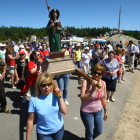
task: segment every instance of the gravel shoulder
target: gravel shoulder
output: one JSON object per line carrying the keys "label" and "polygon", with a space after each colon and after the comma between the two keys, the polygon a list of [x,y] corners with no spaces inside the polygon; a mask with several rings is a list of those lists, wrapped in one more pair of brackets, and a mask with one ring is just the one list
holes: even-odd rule
{"label": "gravel shoulder", "polygon": [[130,97],[127,99],[125,107],[123,111],[119,122],[114,136],[114,140],[140,140],[140,72],[138,72],[136,78],[136,79],[131,90]]}

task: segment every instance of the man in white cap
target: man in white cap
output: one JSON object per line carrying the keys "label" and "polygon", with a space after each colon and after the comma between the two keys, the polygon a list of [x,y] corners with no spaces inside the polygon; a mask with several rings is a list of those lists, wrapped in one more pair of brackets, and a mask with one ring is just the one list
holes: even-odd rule
{"label": "man in white cap", "polygon": [[19,50],[24,50],[25,52],[26,55],[27,53],[27,52],[24,47],[24,45],[20,45],[19,48]]}

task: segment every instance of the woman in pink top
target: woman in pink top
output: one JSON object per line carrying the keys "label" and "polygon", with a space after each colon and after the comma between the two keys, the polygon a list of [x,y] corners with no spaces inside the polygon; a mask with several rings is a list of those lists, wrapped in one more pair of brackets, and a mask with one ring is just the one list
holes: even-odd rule
{"label": "woman in pink top", "polygon": [[[100,78],[104,77],[105,71],[106,71],[104,66],[100,63],[99,63],[95,65],[94,65],[91,70],[94,82],[93,80],[92,84],[85,80],[84,81],[82,85],[81,91],[81,95],[80,97],[82,102],[81,104],[80,115],[86,130],[86,135],[85,133],[86,140],[92,140],[94,139],[102,133],[103,129],[103,122],[102,109],[102,105],[104,109],[104,120],[107,120],[107,111],[106,94],[106,86],[105,82]],[[101,87],[102,88],[98,88],[96,85],[98,82]]]}

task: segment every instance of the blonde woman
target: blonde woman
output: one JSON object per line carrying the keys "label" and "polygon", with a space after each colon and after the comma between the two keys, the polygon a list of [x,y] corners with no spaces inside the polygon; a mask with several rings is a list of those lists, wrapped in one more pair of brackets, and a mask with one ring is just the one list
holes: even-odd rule
{"label": "blonde woman", "polygon": [[62,140],[63,135],[64,131],[64,125],[63,118],[61,114],[67,114],[67,106],[60,95],[58,98],[57,96],[54,92],[54,90],[59,90],[57,91],[61,92],[58,88],[56,89],[53,88],[53,80],[51,76],[47,73],[45,72],[41,74],[40,74],[37,79],[35,89],[36,93],[35,95],[31,97],[31,99],[29,103],[29,107],[28,109],[29,115],[27,123],[27,131],[26,140],[29,140],[33,125],[33,123],[35,116],[35,112],[36,112],[38,116],[37,125],[37,140],[47,139],[47,140],[51,139],[52,140]]}

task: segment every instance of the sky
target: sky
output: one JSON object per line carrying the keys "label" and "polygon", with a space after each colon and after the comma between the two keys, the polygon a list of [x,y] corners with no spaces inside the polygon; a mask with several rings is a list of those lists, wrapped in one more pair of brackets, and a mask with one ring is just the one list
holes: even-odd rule
{"label": "sky", "polygon": [[[108,27],[112,29],[113,28],[118,28],[119,16],[119,10],[121,5],[121,29],[128,30],[136,30],[140,31],[140,9],[139,4],[140,6],[140,0],[85,0],[48,0],[48,3],[51,7],[51,9],[57,9],[60,11],[60,15],[59,19],[63,27],[66,26],[73,26],[77,28],[85,28],[83,27],[97,28]],[[47,0],[0,0],[0,26],[7,26],[5,27],[16,26],[38,28],[46,27],[47,24],[49,20],[48,14],[49,15],[47,8],[46,1]]]}

